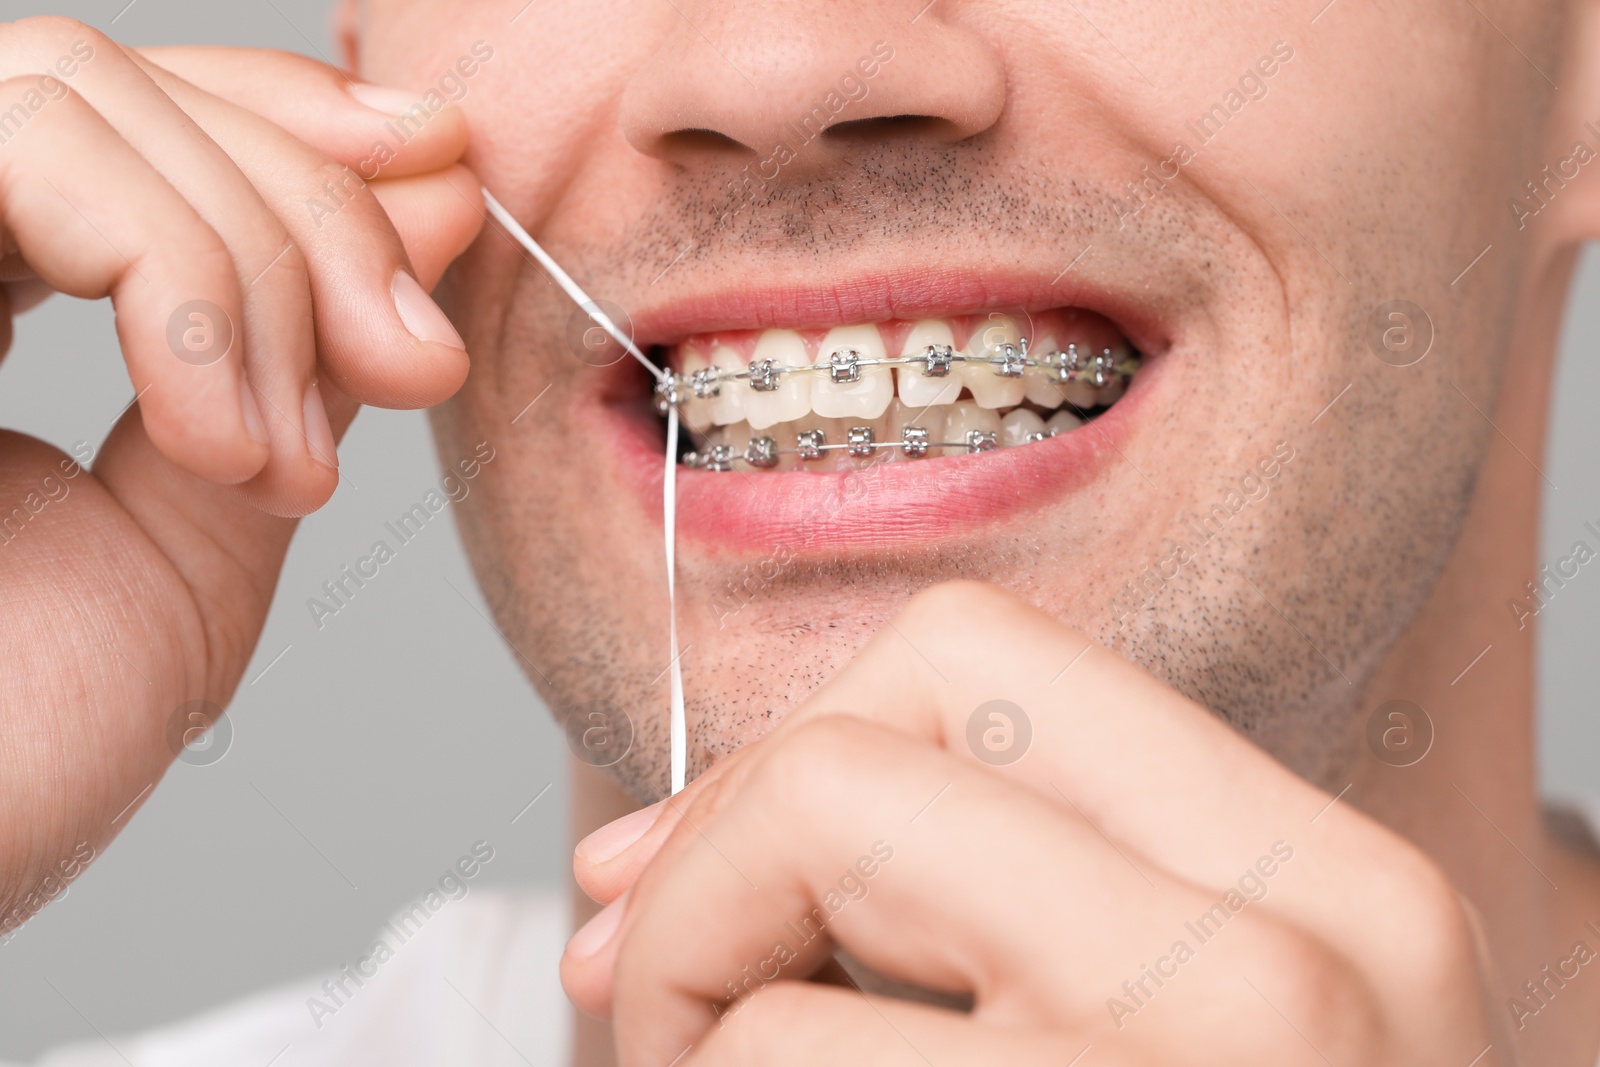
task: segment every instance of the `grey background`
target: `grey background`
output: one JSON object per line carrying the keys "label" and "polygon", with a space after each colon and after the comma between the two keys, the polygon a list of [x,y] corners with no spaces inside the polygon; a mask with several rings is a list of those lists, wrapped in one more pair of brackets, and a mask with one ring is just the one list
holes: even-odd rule
{"label": "grey background", "polygon": [[[564,761],[568,747],[490,624],[447,511],[433,521],[318,631],[305,603],[442,478],[422,413],[366,409],[340,448],[342,483],[329,505],[301,525],[258,650],[228,715],[236,733],[226,757],[211,766],[174,765],[126,830],[71,889],[0,948],[0,1059],[28,1060],[61,1041],[128,1032],[169,1021],[283,981],[333,970],[370,948],[371,935],[397,906],[420,896],[478,839],[490,841],[497,854],[471,885],[557,884],[567,870]],[[66,446],[78,439],[98,443],[133,394],[115,342],[110,305],[57,297],[19,319],[17,341],[0,372],[0,424]],[[112,26],[127,1],[69,3],[30,0],[6,5],[6,15],[71,14],[129,44],[224,43],[334,54],[327,35],[329,0],[139,0]]]}
{"label": "grey background", "polygon": [[[271,984],[336,968],[366,947],[370,934],[397,905],[420,894],[477,839],[489,840],[497,855],[474,884],[557,885],[566,867],[564,743],[489,624],[452,525],[435,521],[320,631],[304,602],[382,534],[382,525],[414,504],[440,477],[422,414],[366,410],[340,449],[345,481],[329,506],[302,524],[255,660],[229,713],[236,735],[226,757],[212,766],[175,765],[124,833],[69,891],[0,949],[0,1058],[24,1060],[63,1040],[135,1030],[184,1016]],[[17,342],[0,375],[0,424],[61,444],[98,440],[131,397],[106,306],[56,298],[19,321]],[[65,3],[9,3],[7,15],[72,14],[128,43],[229,43],[334,55],[327,33],[329,0],[149,0]],[[1548,477],[1561,488],[1545,504],[1545,557],[1565,554],[1586,520],[1600,522],[1600,423],[1590,412],[1600,395],[1600,253],[1584,256],[1562,352]],[[1600,718],[1584,695],[1600,689],[1600,661],[1592,654],[1600,581],[1574,582],[1542,614],[1543,759],[1549,791],[1600,786]]]}

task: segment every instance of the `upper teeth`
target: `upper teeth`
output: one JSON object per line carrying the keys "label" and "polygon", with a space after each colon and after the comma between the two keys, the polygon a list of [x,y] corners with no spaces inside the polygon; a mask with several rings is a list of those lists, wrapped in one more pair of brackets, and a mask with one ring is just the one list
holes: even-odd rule
{"label": "upper teeth", "polygon": [[936,319],[916,323],[906,332],[897,356],[889,356],[880,330],[872,325],[838,327],[827,332],[813,361],[800,334],[790,330],[767,330],[758,338],[747,366],[730,347],[717,345],[708,360],[693,349],[685,349],[682,370],[657,387],[658,409],[664,411],[667,403],[680,405],[685,423],[694,429],[745,421],[756,431],[808,416],[871,420],[881,417],[897,394],[903,403],[918,408],[955,403],[964,387],[980,409],[1013,408],[1027,400],[1043,408],[1096,406],[1099,391],[1129,378],[1138,365],[1137,356],[1105,346],[1093,354],[1072,342],[1060,347],[1053,337],[1043,336],[1032,347],[1009,318],[995,315],[990,324],[974,332],[965,349],[957,351],[950,325]]}

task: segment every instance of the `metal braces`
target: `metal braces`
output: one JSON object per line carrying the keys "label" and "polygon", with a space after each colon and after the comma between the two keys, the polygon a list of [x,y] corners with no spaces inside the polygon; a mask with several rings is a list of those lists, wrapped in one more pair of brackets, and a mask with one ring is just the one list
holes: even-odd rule
{"label": "metal braces", "polygon": [[1029,354],[1027,339],[992,346],[986,356],[958,352],[948,345],[927,345],[921,354],[893,357],[867,357],[855,348],[838,349],[810,365],[785,365],[769,358],[757,361],[742,370],[708,367],[690,373],[669,375],[655,387],[655,407],[663,415],[669,405],[681,405],[691,399],[711,399],[720,395],[723,384],[744,380],[753,392],[777,391],[783,374],[826,372],[835,385],[859,382],[861,367],[921,365],[925,378],[948,377],[955,363],[987,363],[998,377],[1020,378],[1030,369],[1039,369],[1059,385],[1083,380],[1098,389],[1131,378],[1142,363],[1137,353],[1119,358],[1110,347],[1091,355],[1072,344],[1037,359]]}
{"label": "metal braces", "polygon": [[[904,429],[900,440],[876,441],[874,428],[867,426],[854,426],[847,429],[846,442],[828,444],[825,431],[820,429],[798,432],[796,448],[780,450],[775,439],[769,436],[756,437],[749,440],[741,454],[728,444],[711,445],[705,452],[686,452],[681,463],[691,469],[721,472],[732,471],[736,462],[765,471],[776,467],[781,456],[796,455],[802,462],[819,461],[829,452],[842,451],[853,457],[866,458],[880,451],[899,449],[909,458],[924,458],[934,449],[963,448],[969,454],[991,451],[999,447],[997,434],[992,431],[969,430],[961,442],[933,442],[926,427],[911,426]],[[1030,433],[1024,443],[1032,443],[1056,436],[1059,430]]]}

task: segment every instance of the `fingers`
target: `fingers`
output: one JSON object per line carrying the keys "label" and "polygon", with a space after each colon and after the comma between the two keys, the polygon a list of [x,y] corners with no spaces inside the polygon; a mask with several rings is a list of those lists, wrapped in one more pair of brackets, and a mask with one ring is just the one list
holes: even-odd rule
{"label": "fingers", "polygon": [[9,280],[0,282],[0,286],[6,290],[12,316],[20,314],[44,301],[53,293],[50,287],[35,277],[30,270],[23,278],[13,281]]}
{"label": "fingers", "polygon": [[[205,676],[198,692],[218,695],[232,693],[254,647],[277,584],[280,567],[296,522],[265,512],[233,488],[211,485],[163,462],[145,430],[140,405],[135,405],[120,419],[105,442],[94,465],[94,476],[170,563],[195,601],[199,623],[204,626]],[[335,439],[343,435],[359,407],[328,382],[318,388]]]}
{"label": "fingers", "polygon": [[[1392,1018],[1439,1000],[1444,985],[1425,980],[1422,1000],[1404,988],[1430,972],[1415,966],[1381,993],[1343,952],[1273,915],[1268,906],[1296,856],[1279,848],[1265,873],[1216,894],[1173,878],[1155,862],[1116,844],[1065,808],[972,762],[882,728],[839,715],[803,726],[747,764],[744,787],[713,812],[701,798],[686,806],[667,846],[635,887],[572,939],[561,970],[569,995],[585,1011],[613,1010],[619,1062],[625,1067],[671,1062],[687,1047],[713,1046],[727,1015],[819,970],[838,945],[879,976],[937,991],[974,993],[975,1024],[1031,1025],[1103,1043],[1113,1062],[1190,1062],[1197,1032],[1207,1033],[1208,1062],[1320,1062],[1309,1048],[1284,1053],[1281,1023],[1287,1017],[1337,1062],[1372,1062]],[[603,977],[612,973],[610,1004]],[[1220,1018],[1240,1024],[1216,1030]]]}
{"label": "fingers", "polygon": [[[1299,833],[1330,799],[1287,771],[1205,709],[1025,602],[995,587],[955,582],[922,592],[843,669],[784,719],[762,745],[821,716],[849,714],[910,734],[1027,784],[1052,801],[1071,806],[1117,839],[1170,863],[1187,878],[1224,884],[1290,825]],[[749,771],[740,752],[692,782],[688,790],[728,792],[724,779]],[[580,883],[603,885],[614,870],[642,868],[641,856],[617,856],[605,873],[580,871]],[[649,834],[640,848],[665,840],[665,824]],[[1014,750],[990,753],[989,741],[1008,742]],[[1193,819],[1174,820],[1173,812],[1192,813]],[[1317,825],[1336,821],[1332,810]]]}
{"label": "fingers", "polygon": [[[1174,876],[1221,894],[1282,840],[1297,851],[1265,907],[1331,942],[1359,949],[1358,957],[1382,958],[1384,945],[1428,928],[1453,941],[1461,912],[1447,879],[1419,850],[1380,824],[1292,774],[1218,716],[1010,593],[977,583],[952,583],[919,594],[899,617],[775,731],[775,735],[817,716],[848,712],[934,741],[974,762],[985,762],[984,731],[1003,727],[982,710],[1003,699],[1012,732],[1025,720],[1032,735],[1020,757],[995,769],[1080,814],[1118,844],[1159,860]],[[1350,886],[1348,872],[1358,863],[1372,872],[1357,886]]]}
{"label": "fingers", "polygon": [[[704,828],[727,806],[740,805],[766,769],[754,751],[783,746],[809,723],[842,714],[875,721],[922,743],[939,745],[985,775],[1005,775],[1087,825],[1161,886],[1161,870],[1215,899],[1255,892],[1271,877],[1270,892],[1252,909],[1340,946],[1365,967],[1385,957],[1385,945],[1408,941],[1437,946],[1432,958],[1447,967],[1463,962],[1462,910],[1442,873],[1393,834],[1297,780],[1202,708],[1020,601],[989,588],[961,585],[925,593],[863,650],[853,662],[760,743],[714,769],[663,810],[661,817],[632,849],[602,861],[576,856],[580,882],[603,899],[630,885],[653,851],[661,850],[640,881],[631,906],[647,914],[657,868],[671,869],[693,854],[691,835],[677,824],[685,809]],[[974,712],[994,699],[1010,700],[1032,721],[1032,742],[1017,762],[993,767],[980,757],[983,737],[968,742]],[[854,797],[887,771],[864,771],[845,791]],[[1404,983],[1369,971],[1369,979],[1387,988]],[[1274,857],[1291,849],[1293,863],[1282,864]],[[1351,869],[1368,872],[1352,885]]]}
{"label": "fingers", "polygon": [[[278,218],[302,260],[315,309],[316,346],[327,376],[358,401],[389,407],[422,407],[443,401],[463,383],[469,365],[464,345],[453,326],[424,290],[389,218],[369,187],[352,169],[337,163],[261,117],[201,91],[166,71],[149,69],[159,86],[219,144]],[[464,248],[482,225],[481,205],[457,193],[451,179],[466,185],[458,171],[400,195],[411,206],[427,204],[426,223],[443,231],[428,247],[431,252]]]}
{"label": "fingers", "polygon": [[[355,171],[364,181],[407,177],[439,171],[458,161],[467,147],[468,129],[464,114],[436,89],[418,92],[355,81],[334,68],[303,56],[278,51],[209,47],[140,48],[137,53],[203,91],[272,121],[306,144]],[[478,59],[469,55],[460,60],[455,71],[465,80],[476,76]],[[468,83],[457,78],[451,85]]]}
{"label": "fingers", "polygon": [[[208,480],[238,484],[262,470],[269,453],[261,412],[246,388],[241,343],[229,343],[228,324],[244,320],[239,285],[226,244],[185,199],[78,95],[62,88],[48,115],[32,119],[0,155],[0,210],[4,227],[38,276],[57,290],[88,299],[110,296],[116,309],[119,341],[153,441],[174,463]],[[0,82],[0,103],[40,91],[39,78],[21,78]]]}
{"label": "fingers", "polygon": [[425,290],[431,292],[448,266],[472,244],[486,220],[480,180],[464,166],[454,165],[441,171],[420,176],[372,182],[369,187],[391,221],[415,270],[415,276]]}
{"label": "fingers", "polygon": [[[1015,1067],[1071,1065],[1089,1042],[1039,1029],[985,1025],[954,1013],[843,989],[784,982],[762,985],[739,999],[719,1018],[717,1026],[681,1061],[684,1067],[731,1067],[755,1063],[768,1067],[812,1067],[817,1064],[871,1064],[886,1067],[926,1067],[934,1063],[951,1067],[1005,1064]],[[1132,1067],[1131,1060],[1101,1055],[1093,1063],[1107,1067]]]}
{"label": "fingers", "polygon": [[[149,164],[161,170],[168,181],[222,240],[232,261],[242,298],[242,315],[216,324],[218,330],[236,331],[254,404],[263,415],[272,446],[272,462],[247,486],[251,499],[278,514],[302,514],[322,504],[336,485],[336,454],[322,399],[316,388],[317,357],[311,298],[301,251],[290,239],[290,233],[217,142],[194,129],[194,120],[110,41],[97,41],[95,59],[81,67],[74,82],[100,113]],[[162,426],[147,406],[145,427],[159,443]]]}
{"label": "fingers", "polygon": [[1200,884],[1225,885],[1276,839],[1303,840],[1310,833],[1347,837],[1356,818],[1363,834],[1370,824],[1340,806],[1311,823],[1332,799],[1276,762],[1218,717],[1142,670],[1011,594],[985,584],[954,583],[933,588],[917,596],[897,619],[874,637],[857,657],[789,717],[796,725],[820,714],[849,713],[924,737],[1033,787],[1048,798],[1069,804],[1115,839],[1161,859],[1179,874]]}
{"label": "fingers", "polygon": [[[806,978],[841,944],[866,966],[888,978],[937,990],[974,993],[979,1012],[1070,1017],[1095,1010],[1127,974],[1137,974],[1150,929],[1178,930],[1209,903],[1143,857],[1120,853],[1070,811],[965,760],[879,727],[840,717],[815,722],[761,755],[733,804],[687,804],[672,843],[630,894],[621,928],[606,947],[580,958],[581,944],[563,961],[563,979],[576,1004],[588,1010],[604,1010],[610,965],[619,1046],[637,1051],[637,1062],[666,1062],[706,1024],[706,1006],[732,998],[753,973],[760,981]],[[1051,886],[1049,910],[998,909],[994,906],[1030,884]],[[1057,944],[1073,961],[1065,970],[1039,958],[1040,943]],[[1250,942],[1248,934],[1233,934],[1236,948]],[[715,931],[715,936],[685,936],[685,931]]]}
{"label": "fingers", "polygon": [[[431,300],[384,208],[359,177],[266,119],[200,90],[69,19],[40,19],[12,25],[0,36],[0,58],[23,68],[49,67],[57,53],[76,56],[72,83],[147,164],[171,184],[232,255],[238,297],[226,302],[195,295],[168,305],[177,338],[210,346],[215,338],[237,336],[237,350],[219,369],[233,368],[241,423],[270,446],[267,461],[244,465],[227,449],[195,448],[193,421],[174,424],[181,407],[154,394],[143,396],[145,429],[163,453],[200,474],[242,482],[250,500],[277,514],[302,514],[322,503],[335,485],[337,461],[318,378],[323,376],[358,401],[397,407],[427,406],[453,394],[467,372],[465,348],[450,322]],[[475,179],[452,163],[464,146],[464,123],[442,108],[422,126],[406,127],[404,161],[389,169],[404,184],[390,195],[424,261],[422,276],[430,285],[483,225]],[[380,117],[345,91],[340,75],[312,61],[277,55],[261,59],[277,103],[299,92],[299,103],[340,118],[311,123],[317,137],[348,156]],[[229,79],[215,56],[179,55],[223,81]],[[195,395],[190,401],[216,412],[215,396]],[[404,178],[413,166],[435,171]],[[189,442],[189,457],[178,456],[179,442]],[[245,66],[247,53],[237,54],[233,66]]]}
{"label": "fingers", "polygon": [[634,812],[603,827],[580,841],[574,851],[574,875],[580,887],[592,899],[601,904],[610,904],[632,885],[676,824],[681,807],[670,800],[664,800]]}
{"label": "fingers", "polygon": [[[671,1061],[686,1046],[718,1050],[729,1008],[820,972],[836,943],[877,973],[911,985],[975,993],[974,1023],[1006,1020],[1090,1035],[1112,1063],[1192,1062],[1197,1033],[1205,1035],[1205,1062],[1380,1062],[1401,1020],[1478,1018],[1477,957],[1465,910],[1442,873],[1380,826],[1321,799],[1197,706],[1014,598],[983,587],[953,586],[920,597],[832,681],[763,740],[722,763],[625,833],[607,827],[580,845],[575,862],[581,884],[600,899],[622,894],[573,939],[563,960],[563,982],[580,1008],[613,1013],[622,1067]],[[1014,762],[994,761],[968,723],[993,698],[1028,708],[1033,740]],[[1468,1058],[1488,1040],[1478,1027],[1447,1024],[1414,1028],[1424,1043]],[[1285,1019],[1306,1044],[1282,1049]],[[1058,696],[1049,682],[1072,674],[1073,690]]]}

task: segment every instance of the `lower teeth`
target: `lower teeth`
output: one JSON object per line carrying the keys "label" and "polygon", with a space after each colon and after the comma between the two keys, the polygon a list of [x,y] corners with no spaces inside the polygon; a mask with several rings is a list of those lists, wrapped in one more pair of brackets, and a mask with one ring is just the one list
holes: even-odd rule
{"label": "lower teeth", "polygon": [[[1109,404],[1087,410],[1040,412],[1024,407],[1010,410],[1031,412],[1041,429],[1020,433],[1016,431],[968,430],[962,433],[936,433],[924,426],[906,425],[898,434],[881,437],[879,428],[865,424],[850,425],[848,420],[826,420],[839,426],[804,429],[780,427],[781,437],[768,434],[749,435],[748,426],[721,427],[709,434],[696,434],[700,441],[697,447],[687,445],[678,458],[686,468],[724,473],[735,469],[774,470],[792,456],[799,466],[824,464],[833,457],[861,461],[861,467],[899,458],[912,459],[977,453],[1039,442],[1072,430],[1107,410]],[[733,444],[718,439],[732,431],[739,440]]]}
{"label": "lower teeth", "polygon": [[773,437],[753,437],[747,444],[743,453],[736,455],[732,445],[714,443],[704,454],[690,451],[683,454],[680,461],[688,468],[715,471],[730,471],[736,461],[757,469],[771,469],[777,466],[781,455],[796,455],[803,461],[820,461],[830,452],[842,450],[856,458],[872,457],[880,451],[898,450],[909,458],[924,458],[931,448],[964,448],[969,454],[992,450],[997,447],[997,434],[984,431],[967,431],[964,443],[930,442],[926,429],[908,427],[899,441],[876,441],[873,428],[869,426],[850,427],[845,443],[827,443],[824,430],[803,431],[796,449],[779,449]]}

